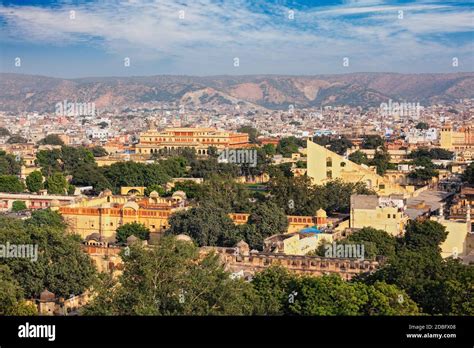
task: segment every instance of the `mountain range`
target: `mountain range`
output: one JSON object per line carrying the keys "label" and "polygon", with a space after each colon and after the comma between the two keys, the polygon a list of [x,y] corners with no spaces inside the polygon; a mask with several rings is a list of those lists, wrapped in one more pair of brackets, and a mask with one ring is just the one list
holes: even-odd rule
{"label": "mountain range", "polygon": [[429,74],[367,73],[357,73],[333,75],[299,76],[268,75],[226,76],[211,76],[207,77],[162,75],[141,77],[98,77],[67,79],[32,75],[0,73],[0,110],[10,112],[35,111],[39,112],[54,111],[56,103],[66,100],[70,102],[94,102],[99,109],[120,110],[133,109],[144,105],[151,106],[166,103],[172,103],[206,109],[238,104],[254,108],[287,109],[290,104],[297,108],[344,105],[377,106],[391,99],[395,101],[418,102],[422,105],[437,103],[450,103],[462,98],[474,98],[474,72],[461,73]]}

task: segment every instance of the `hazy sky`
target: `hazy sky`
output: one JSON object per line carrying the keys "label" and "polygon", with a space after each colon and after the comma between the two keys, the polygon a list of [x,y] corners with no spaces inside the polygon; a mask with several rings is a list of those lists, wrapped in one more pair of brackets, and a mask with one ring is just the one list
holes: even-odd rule
{"label": "hazy sky", "polygon": [[[3,0],[0,9],[0,71],[66,77],[170,74],[203,75],[240,74],[321,74],[369,71],[414,73],[474,71],[474,23],[473,2],[401,1],[256,1],[239,0],[219,1],[206,0],[108,1],[57,1]],[[22,66],[15,66],[15,58],[20,58]]]}

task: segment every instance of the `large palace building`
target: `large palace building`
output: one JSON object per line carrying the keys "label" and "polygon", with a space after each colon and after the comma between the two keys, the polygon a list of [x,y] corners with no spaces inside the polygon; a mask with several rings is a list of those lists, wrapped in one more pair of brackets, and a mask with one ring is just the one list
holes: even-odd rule
{"label": "large palace building", "polygon": [[213,128],[168,128],[162,131],[151,129],[141,133],[139,141],[135,148],[137,154],[150,154],[157,153],[161,150],[171,150],[183,148],[191,148],[195,149],[198,155],[206,155],[209,147],[214,147],[218,149],[235,148],[240,148],[247,147],[249,143],[249,136],[245,133],[236,133],[218,130]]}

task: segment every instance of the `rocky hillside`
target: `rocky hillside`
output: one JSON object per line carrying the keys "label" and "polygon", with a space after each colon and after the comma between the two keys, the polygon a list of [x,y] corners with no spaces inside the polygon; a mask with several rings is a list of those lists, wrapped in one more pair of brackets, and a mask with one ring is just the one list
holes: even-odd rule
{"label": "rocky hillside", "polygon": [[64,79],[30,75],[12,74],[0,74],[0,111],[54,111],[54,105],[63,100],[82,102],[95,102],[97,108],[105,108],[119,110],[138,107],[145,105],[149,106],[173,102],[187,106],[210,108],[236,104],[274,109],[285,109],[291,104],[297,107],[336,105],[350,105],[375,106],[390,99],[411,102],[419,102],[423,105],[439,102],[450,102],[462,98],[474,98],[474,73],[432,74],[358,73],[353,74],[306,76],[289,76],[269,75],[196,77],[182,76],[115,77]]}

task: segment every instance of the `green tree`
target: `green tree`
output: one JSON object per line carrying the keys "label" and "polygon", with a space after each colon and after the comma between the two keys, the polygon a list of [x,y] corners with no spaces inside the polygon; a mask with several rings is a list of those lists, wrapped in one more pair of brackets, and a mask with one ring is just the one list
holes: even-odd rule
{"label": "green tree", "polygon": [[349,155],[348,159],[353,162],[359,164],[364,164],[368,165],[369,161],[366,154],[358,150]]}
{"label": "green tree", "polygon": [[137,245],[133,245],[128,256],[123,256],[125,269],[114,287],[110,278],[105,280],[107,286],[97,287],[102,289],[92,303],[85,308],[83,314],[90,315],[238,315],[247,315],[259,313],[258,297],[250,284],[240,280],[232,280],[224,270],[217,256],[212,254],[200,258],[198,248],[191,243],[183,241],[179,241],[172,237],[165,237],[160,240],[160,244],[146,249]]}
{"label": "green tree", "polygon": [[17,176],[11,175],[0,175],[0,192],[16,193],[20,193],[24,191],[25,188],[23,183],[19,180]]}
{"label": "green tree", "polygon": [[377,149],[384,146],[384,140],[378,135],[366,135],[368,136],[364,136],[361,147],[364,149]]}
{"label": "green tree", "polygon": [[281,315],[285,313],[288,304],[289,296],[291,292],[290,287],[294,278],[289,272],[288,270],[280,266],[272,266],[256,274],[252,281],[253,286],[261,300],[263,311],[265,315]]}
{"label": "green tree", "polygon": [[250,126],[241,126],[237,131],[237,132],[242,133],[246,133],[249,135],[249,139],[250,143],[255,144],[257,143],[257,139],[258,135],[259,135],[258,130]]}
{"label": "green tree", "polygon": [[183,234],[190,236],[199,246],[233,246],[239,240],[238,230],[231,219],[224,210],[217,206],[207,204],[184,211],[180,211],[170,216],[169,223],[170,227],[166,233],[174,235]]}
{"label": "green tree", "polygon": [[23,144],[27,143],[27,139],[19,135],[12,135],[7,141],[8,144]]}
{"label": "green tree", "polygon": [[178,191],[182,191],[185,192],[188,199],[193,199],[197,198],[200,194],[201,190],[201,185],[193,181],[183,181],[181,182],[176,182],[174,186],[171,191],[174,192]]}
{"label": "green tree", "polygon": [[283,210],[274,203],[270,202],[266,202],[253,207],[247,223],[251,225],[254,225],[259,238],[252,240],[249,244],[252,249],[262,249],[264,239],[272,235],[286,233],[288,228],[288,220]]}
{"label": "green tree", "polygon": [[464,182],[466,182],[470,185],[474,185],[474,162],[472,162],[466,169],[463,174],[462,178]]}
{"label": "green tree", "polygon": [[386,150],[382,150],[384,151],[377,151],[375,152],[373,160],[370,161],[370,165],[372,165],[376,166],[377,172],[377,174],[382,175],[384,175],[387,170],[389,169],[390,163],[390,156]]}
{"label": "green tree", "polygon": [[18,175],[20,174],[22,162],[20,158],[17,159],[17,157],[11,154],[8,154],[4,151],[0,151],[0,175]]}
{"label": "green tree", "polygon": [[8,266],[0,264],[0,315],[5,316],[37,315],[37,310],[35,306],[30,304],[27,304],[23,296],[23,290],[14,277]]}
{"label": "green tree", "polygon": [[43,177],[40,171],[34,171],[28,175],[26,179],[26,185],[29,191],[32,192],[38,192],[44,188],[43,181]]}
{"label": "green tree", "polygon": [[324,135],[322,136],[315,136],[313,139],[314,142],[322,146],[330,148],[329,150],[337,153],[340,155],[344,155],[348,148],[352,148],[354,145],[350,140],[343,136],[333,137]]}
{"label": "green tree", "polygon": [[91,149],[92,152],[94,157],[103,157],[108,155],[108,152],[103,147],[99,146],[96,146]]}
{"label": "green tree", "polygon": [[27,207],[25,202],[23,201],[14,201],[12,204],[12,210],[13,212],[17,212],[25,210],[27,210]]}
{"label": "green tree", "polygon": [[64,195],[67,191],[68,184],[66,178],[61,174],[62,173],[56,172],[46,179],[45,186],[48,191],[49,194],[57,194]]}
{"label": "green tree", "polygon": [[64,145],[64,143],[60,137],[56,134],[50,134],[38,142],[38,145]]}
{"label": "green tree", "polygon": [[415,127],[416,129],[425,130],[429,129],[429,125],[425,122],[419,122]]}
{"label": "green tree", "polygon": [[72,294],[81,294],[91,285],[95,275],[95,269],[89,256],[82,251],[80,237],[73,235],[67,234],[65,225],[58,213],[47,210],[39,212],[34,212],[31,219],[21,220],[5,217],[0,218],[0,244],[5,244],[8,240],[9,244],[28,244],[37,245],[37,259],[23,258],[0,258],[0,264],[7,265],[11,270],[14,278],[22,288],[26,298],[38,298],[40,293],[46,288],[60,297],[68,297]]}
{"label": "green tree", "polygon": [[10,136],[10,134],[9,130],[3,127],[0,127],[0,137]]}
{"label": "green tree", "polygon": [[298,153],[299,146],[300,147],[305,147],[305,143],[302,140],[292,136],[291,137],[281,138],[277,146],[276,151],[278,153],[284,156],[285,157],[291,157],[292,152],[293,153]]}
{"label": "green tree", "polygon": [[132,235],[142,240],[148,240],[149,238],[150,230],[142,224],[135,222],[131,222],[133,223],[128,223],[121,226],[117,228],[116,233],[116,238],[117,242],[122,243],[126,243],[128,237]]}

